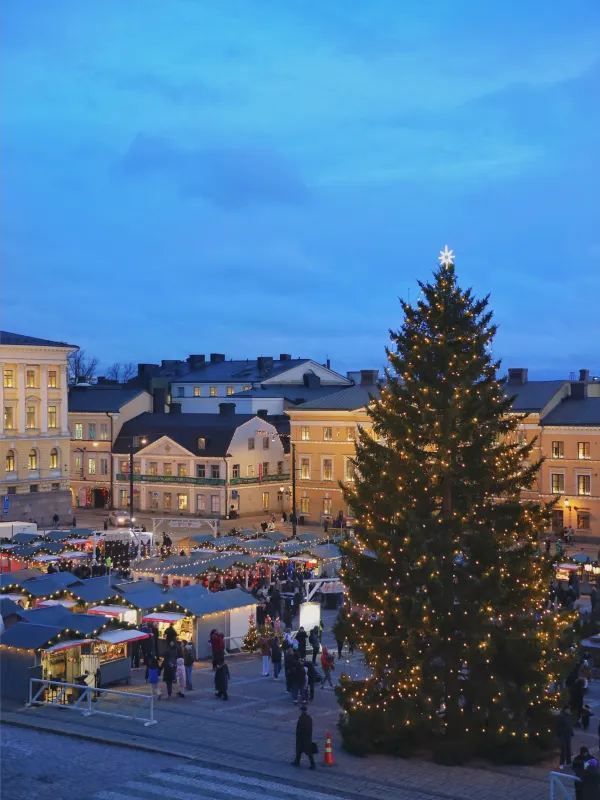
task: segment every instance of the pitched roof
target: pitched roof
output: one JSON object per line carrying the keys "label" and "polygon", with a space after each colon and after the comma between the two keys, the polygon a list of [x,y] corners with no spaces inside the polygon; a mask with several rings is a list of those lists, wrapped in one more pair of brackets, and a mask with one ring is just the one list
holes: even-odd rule
{"label": "pitched roof", "polygon": [[16,615],[23,619],[25,618],[25,613],[24,609],[9,597],[4,597],[0,595],[0,614],[4,620],[9,616]]}
{"label": "pitched roof", "polygon": [[27,580],[20,583],[22,589],[31,595],[37,598],[43,598],[64,590],[68,586],[79,582],[78,578],[70,572],[56,572]]}
{"label": "pitched roof", "polygon": [[175,379],[175,383],[201,383],[233,381],[250,383],[263,381],[274,377],[301,365],[307,365],[311,364],[311,359],[297,358],[299,359],[273,359],[272,367],[260,370],[257,359],[249,360],[227,360],[219,362],[208,362],[202,367]]}
{"label": "pitched roof", "polygon": [[117,588],[109,582],[107,576],[101,576],[81,580],[80,582],[69,587],[69,593],[78,599],[86,603],[96,603],[119,595]]}
{"label": "pitched roof", "polygon": [[69,630],[85,636],[96,633],[111,621],[108,617],[97,615],[90,615],[72,612],[60,605],[27,610],[24,615],[28,622],[35,624],[55,626],[63,630]]}
{"label": "pitched roof", "polygon": [[340,391],[340,385],[321,385],[317,387],[307,387],[302,384],[291,384],[270,384],[258,386],[248,390],[237,392],[230,396],[230,399],[234,400],[238,398],[252,398],[259,399],[282,398],[295,405],[336,393]]}
{"label": "pitched roof", "polygon": [[542,425],[579,425],[600,426],[600,397],[590,397],[579,399],[568,398],[566,398],[542,418]]}
{"label": "pitched roof", "polygon": [[342,389],[332,394],[313,400],[309,401],[298,406],[298,410],[354,410],[368,406],[372,397],[379,398],[380,394],[379,386],[375,385],[359,384]]}
{"label": "pitched roof", "polygon": [[41,648],[49,642],[56,638],[62,631],[61,627],[49,625],[35,624],[25,621],[21,621],[7,629],[0,637],[0,644],[23,649],[36,649]]}
{"label": "pitched roof", "polygon": [[45,576],[46,574],[37,569],[26,568],[24,569],[14,571],[0,574],[0,587],[5,588],[9,586],[22,586],[25,582],[34,578],[40,578]]}
{"label": "pitched roof", "polygon": [[77,347],[76,345],[45,339],[4,331],[0,331],[0,345],[25,346],[39,346],[63,348],[72,348]]}
{"label": "pitched roof", "polygon": [[124,386],[94,386],[84,387],[76,386],[69,389],[68,404],[69,412],[93,413],[98,412],[117,412],[128,402],[144,392],[143,389]]}
{"label": "pitched roof", "polygon": [[528,381],[522,384],[506,382],[504,386],[504,391],[507,397],[514,397],[512,405],[512,410],[516,412],[536,411],[540,412],[556,394],[567,382],[563,380],[547,380],[543,381]]}

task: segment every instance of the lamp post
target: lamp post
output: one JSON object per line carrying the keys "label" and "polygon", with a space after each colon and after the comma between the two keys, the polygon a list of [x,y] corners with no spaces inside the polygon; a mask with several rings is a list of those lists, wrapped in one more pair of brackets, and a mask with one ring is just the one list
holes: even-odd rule
{"label": "lamp post", "polygon": [[134,491],[134,448],[146,444],[147,440],[143,437],[137,436],[131,436],[129,443],[129,512],[131,527],[133,527],[133,523],[134,517],[133,513],[134,509],[133,499]]}
{"label": "lamp post", "polygon": [[[291,434],[278,432],[272,435],[273,442],[278,436],[281,440],[285,439],[290,443],[291,463],[292,491],[292,510],[291,514],[292,530],[292,538],[296,538],[297,530],[296,492],[296,447],[294,442],[292,441]],[[268,431],[260,431],[259,429],[258,434],[268,434]]]}
{"label": "lamp post", "polygon": [[229,519],[228,491],[229,487],[229,463],[228,459],[232,458],[232,454],[227,452],[224,457],[225,469],[225,501],[224,518]]}

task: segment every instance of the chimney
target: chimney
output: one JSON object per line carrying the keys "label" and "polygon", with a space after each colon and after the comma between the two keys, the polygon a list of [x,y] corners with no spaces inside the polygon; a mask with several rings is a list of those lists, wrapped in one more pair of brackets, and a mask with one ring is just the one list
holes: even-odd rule
{"label": "chimney", "polygon": [[153,402],[153,413],[165,413],[166,399],[167,394],[166,389],[155,387],[152,392]]}
{"label": "chimney", "polygon": [[355,384],[359,383],[360,381],[360,371],[347,371],[347,373],[346,377],[350,380]]}
{"label": "chimney", "polygon": [[170,408],[170,414],[176,415],[180,415],[181,413],[181,407],[182,409],[181,403],[171,403]]}
{"label": "chimney", "polygon": [[199,369],[205,365],[205,355],[201,354],[190,354],[187,358],[187,363],[191,372]]}
{"label": "chimney", "polygon": [[229,417],[235,415],[236,404],[234,403],[224,402],[219,404],[219,415]]}
{"label": "chimney", "polygon": [[589,369],[580,369],[579,372],[579,381],[582,382],[587,382],[589,381],[590,373]]}
{"label": "chimney", "polygon": [[291,360],[291,354],[283,353],[281,353],[279,357],[279,360],[282,361],[287,361]]}
{"label": "chimney", "polygon": [[326,363],[325,365],[327,369],[330,369],[331,367],[330,363],[330,359],[328,358],[326,359]]}
{"label": "chimney", "polygon": [[360,370],[360,381],[361,385],[369,385],[373,386],[377,383],[378,375],[378,370]]}
{"label": "chimney", "polygon": [[138,363],[137,367],[138,377],[143,378],[151,377],[157,374],[159,369],[158,364],[144,363]]}
{"label": "chimney", "polygon": [[588,395],[588,386],[586,382],[570,382],[570,399],[580,400],[585,399]]}
{"label": "chimney", "polygon": [[273,368],[273,358],[265,356],[258,356],[256,362],[257,360],[257,368],[260,374],[264,374],[270,372]]}
{"label": "chimney", "polygon": [[211,353],[210,356],[210,363],[221,363],[225,361],[225,354],[219,353]]}
{"label": "chimney", "polygon": [[508,384],[523,384],[527,383],[528,377],[528,368],[508,368]]}
{"label": "chimney", "polygon": [[265,421],[268,416],[268,410],[266,409],[260,409],[256,411],[256,416],[257,416]]}
{"label": "chimney", "polygon": [[306,372],[303,376],[303,382],[305,387],[313,389],[314,388],[319,388],[321,384],[321,380],[320,377],[312,372]]}

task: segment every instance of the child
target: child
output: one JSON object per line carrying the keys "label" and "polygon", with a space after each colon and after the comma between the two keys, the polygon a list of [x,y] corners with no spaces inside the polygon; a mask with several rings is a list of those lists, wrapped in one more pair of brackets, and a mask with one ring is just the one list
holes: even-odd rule
{"label": "child", "polygon": [[176,661],[176,674],[179,691],[178,692],[178,697],[185,697],[184,690],[186,686],[186,673],[184,661],[183,657],[178,657]]}
{"label": "child", "polygon": [[230,676],[229,670],[227,665],[225,662],[221,662],[216,668],[214,680],[215,690],[216,696],[224,700],[228,700],[228,684]]}
{"label": "child", "polygon": [[152,657],[148,663],[146,671],[146,681],[150,684],[153,698],[160,699],[161,695],[159,687],[160,670],[156,658]]}

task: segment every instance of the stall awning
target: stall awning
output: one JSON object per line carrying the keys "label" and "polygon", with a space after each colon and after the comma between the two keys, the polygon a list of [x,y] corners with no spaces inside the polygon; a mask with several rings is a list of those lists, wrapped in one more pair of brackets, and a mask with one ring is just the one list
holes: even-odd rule
{"label": "stall awning", "polygon": [[35,607],[42,608],[57,606],[62,606],[66,608],[71,608],[77,605],[76,601],[66,599],[56,600],[50,599],[38,601]]}
{"label": "stall awning", "polygon": [[86,559],[91,557],[91,553],[84,551],[74,550],[76,551],[66,551],[61,553],[60,556],[61,559],[66,559],[70,560],[79,559]]}
{"label": "stall awning", "polygon": [[143,622],[171,623],[179,621],[185,618],[185,615],[181,613],[171,612],[154,612],[143,617]]}
{"label": "stall awning", "polygon": [[98,635],[96,639],[110,644],[129,643],[149,638],[150,634],[137,630],[114,630],[104,632]]}
{"label": "stall awning", "polygon": [[49,653],[79,647],[85,644],[90,644],[91,640],[87,639],[80,639],[78,640],[66,640],[50,647],[45,649],[45,652]]}
{"label": "stall awning", "polygon": [[110,617],[119,617],[131,609],[125,606],[117,605],[99,605],[87,609],[86,613],[88,614],[105,616]]}

